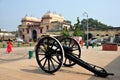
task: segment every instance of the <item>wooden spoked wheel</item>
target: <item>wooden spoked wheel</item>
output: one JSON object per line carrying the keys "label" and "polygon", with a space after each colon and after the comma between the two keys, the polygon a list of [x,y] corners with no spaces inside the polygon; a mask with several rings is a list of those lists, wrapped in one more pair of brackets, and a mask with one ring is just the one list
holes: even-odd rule
{"label": "wooden spoked wheel", "polygon": [[37,45],[36,46],[35,52],[36,50],[35,54],[36,52],[36,59],[38,64],[42,70],[48,73],[53,73],[57,71],[62,65],[64,56],[64,51],[62,46],[59,41],[55,38],[51,37],[45,37],[41,39],[40,39]]}
{"label": "wooden spoked wheel", "polygon": [[[81,54],[81,49],[79,44],[75,39],[71,38],[65,38],[61,40],[60,41],[60,42],[63,47],[65,55],[66,54],[71,54],[77,57],[78,58],[80,58]],[[65,61],[63,63],[64,66],[70,67],[76,64],[76,63],[72,61],[65,57]],[[64,48],[64,46],[68,48],[66,51]]]}

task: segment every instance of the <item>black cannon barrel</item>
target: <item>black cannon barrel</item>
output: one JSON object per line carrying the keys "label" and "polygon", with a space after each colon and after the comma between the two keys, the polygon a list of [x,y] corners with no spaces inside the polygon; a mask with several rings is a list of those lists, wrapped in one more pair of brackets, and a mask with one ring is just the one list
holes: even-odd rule
{"label": "black cannon barrel", "polygon": [[109,73],[104,69],[98,66],[91,64],[88,63],[80,59],[73,55],[71,54],[73,53],[67,53],[69,52],[65,53],[65,57],[66,57],[70,60],[76,63],[86,69],[92,72],[97,76],[104,77],[106,77],[110,75],[115,75],[113,73]]}
{"label": "black cannon barrel", "polygon": [[64,46],[62,46],[65,52],[69,52],[67,51],[71,52],[74,50],[70,47]]}

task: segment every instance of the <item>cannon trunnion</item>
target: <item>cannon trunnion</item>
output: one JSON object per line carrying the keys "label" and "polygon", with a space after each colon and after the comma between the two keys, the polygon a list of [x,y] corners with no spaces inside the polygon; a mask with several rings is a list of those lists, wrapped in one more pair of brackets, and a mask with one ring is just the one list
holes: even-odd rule
{"label": "cannon trunnion", "polygon": [[48,73],[53,73],[59,70],[62,65],[69,67],[74,66],[76,64],[77,64],[86,69],[92,72],[96,75],[102,77],[107,77],[109,75],[113,75],[113,73],[109,73],[104,69],[100,67],[86,62],[80,59],[81,54],[81,50],[80,46],[77,41],[72,38],[64,38],[59,40],[55,38],[47,36],[48,37],[45,37],[39,40],[39,41],[36,46],[35,52],[36,56],[36,59],[38,64],[42,70]]}

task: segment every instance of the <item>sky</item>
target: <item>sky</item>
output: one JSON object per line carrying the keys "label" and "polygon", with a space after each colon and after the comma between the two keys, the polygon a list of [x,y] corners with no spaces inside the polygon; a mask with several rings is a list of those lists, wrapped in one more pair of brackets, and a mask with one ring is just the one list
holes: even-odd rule
{"label": "sky", "polygon": [[5,29],[7,31],[17,31],[18,29],[18,25],[22,24],[21,23],[21,19],[26,15],[29,16],[33,16],[39,18],[41,18],[45,13],[49,11],[54,12],[58,14],[61,14],[66,20],[70,20],[74,25],[77,21],[77,16],[81,20],[85,18],[87,18],[87,16],[83,15],[84,12],[87,12],[89,18],[97,19],[99,21],[105,24],[116,27],[120,27],[120,8],[119,3],[120,5],[120,0],[0,0],[0,27],[1,29]]}

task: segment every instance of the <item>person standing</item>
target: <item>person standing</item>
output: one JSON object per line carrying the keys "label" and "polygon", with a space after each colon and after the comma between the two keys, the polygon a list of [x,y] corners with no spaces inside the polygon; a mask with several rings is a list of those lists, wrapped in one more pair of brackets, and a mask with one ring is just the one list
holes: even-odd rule
{"label": "person standing", "polygon": [[8,39],[6,52],[8,53],[12,52],[12,43],[10,39]]}
{"label": "person standing", "polygon": [[80,46],[81,44],[81,48],[83,48],[84,44],[84,41],[82,39],[80,40],[79,41]]}

